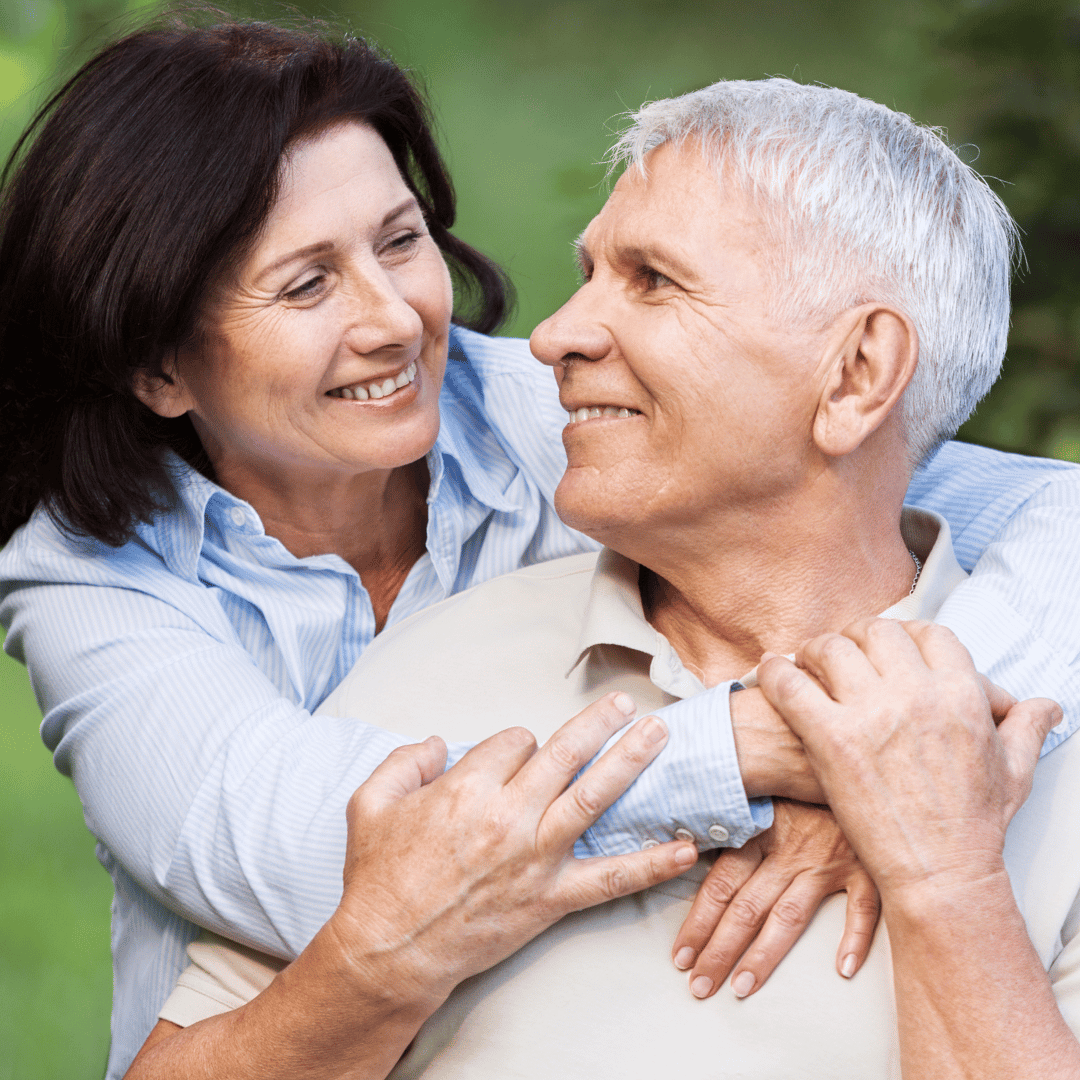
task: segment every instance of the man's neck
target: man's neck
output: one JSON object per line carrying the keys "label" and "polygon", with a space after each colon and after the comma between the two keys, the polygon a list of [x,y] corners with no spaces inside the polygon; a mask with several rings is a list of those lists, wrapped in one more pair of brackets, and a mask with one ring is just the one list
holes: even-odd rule
{"label": "man's neck", "polygon": [[641,590],[646,617],[671,642],[685,665],[707,685],[738,677],[757,665],[763,651],[791,653],[808,638],[839,629],[857,619],[878,614],[911,592],[916,568],[899,529],[903,491],[845,489],[842,483],[827,493],[818,491],[764,508],[739,520],[725,514],[702,530],[682,530],[652,550],[630,555],[642,563]]}

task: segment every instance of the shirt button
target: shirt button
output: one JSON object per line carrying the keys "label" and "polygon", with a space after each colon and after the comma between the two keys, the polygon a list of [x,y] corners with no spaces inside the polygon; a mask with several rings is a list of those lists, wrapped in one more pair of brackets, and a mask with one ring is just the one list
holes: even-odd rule
{"label": "shirt button", "polygon": [[645,840],[641,844],[641,850],[647,850],[659,846],[659,841],[655,839],[650,838]]}
{"label": "shirt button", "polygon": [[696,836],[689,830],[684,828],[680,828],[675,831],[675,838],[684,841],[694,841]]}
{"label": "shirt button", "polygon": [[246,516],[242,508],[234,506],[230,511],[230,518],[235,526],[240,527],[244,525],[246,521]]}
{"label": "shirt button", "polygon": [[719,843],[726,842],[730,837],[729,831],[721,825],[714,824],[709,827],[708,832],[710,838]]}

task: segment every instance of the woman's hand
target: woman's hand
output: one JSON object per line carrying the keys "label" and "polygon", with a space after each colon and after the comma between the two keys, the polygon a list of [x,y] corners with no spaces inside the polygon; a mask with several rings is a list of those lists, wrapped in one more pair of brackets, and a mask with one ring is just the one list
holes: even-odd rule
{"label": "woman's hand", "polygon": [[330,923],[365,983],[391,984],[403,995],[438,1003],[464,978],[493,966],[567,913],[646,888],[684,872],[698,857],[693,844],[674,842],[624,856],[578,860],[571,855],[575,840],[619,797],[667,742],[666,727],[655,717],[643,719],[577,780],[573,779],[616,731],[628,724],[635,705],[626,694],[609,694],[565,725],[539,750],[531,733],[514,727],[477,745],[444,774],[445,747],[440,738],[394,751],[355,794],[349,806],[349,837],[341,905]]}
{"label": "woman's hand", "polygon": [[744,997],[760,988],[796,942],[826,897],[843,889],[848,893],[846,925],[837,955],[837,971],[849,979],[863,963],[871,945],[880,910],[878,894],[829,810],[820,806],[778,799],[774,800],[774,825],[739,849],[723,850],[707,875],[673,946],[673,960],[679,969],[693,968],[689,978],[691,991],[699,998],[711,996],[738,961],[730,982],[736,997]]}
{"label": "woman's hand", "polygon": [[573,779],[614,733],[628,724],[636,708],[627,694],[608,694],[561,728],[541,749],[521,727],[504,731],[481,743],[445,773],[446,747],[438,737],[394,750],[350,799],[343,898],[336,912],[297,959],[281,971],[261,994],[240,1008],[183,1028],[159,1021],[124,1080],[376,1080],[388,1074],[424,1022],[459,981],[497,963],[568,912],[637,891],[676,876],[697,860],[696,847],[681,840],[625,856],[578,861],[570,854],[575,841],[662,750],[668,737],[663,723],[652,716],[641,721],[577,779]]}

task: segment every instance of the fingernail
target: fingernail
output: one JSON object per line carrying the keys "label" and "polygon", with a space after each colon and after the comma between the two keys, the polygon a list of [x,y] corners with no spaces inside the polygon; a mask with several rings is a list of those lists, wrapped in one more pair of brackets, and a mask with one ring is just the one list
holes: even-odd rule
{"label": "fingernail", "polygon": [[703,998],[709,995],[713,987],[713,980],[705,976],[699,976],[691,982],[690,988],[693,995],[698,998]]}
{"label": "fingernail", "polygon": [[675,860],[677,864],[684,867],[688,867],[696,863],[698,856],[698,852],[695,846],[689,845],[685,845],[677,850],[675,856]]}
{"label": "fingernail", "polygon": [[685,946],[677,952],[674,958],[674,964],[680,970],[686,970],[690,968],[696,958],[696,953],[690,946]]}
{"label": "fingernail", "polygon": [[643,722],[642,731],[647,740],[651,743],[655,743],[659,742],[666,737],[667,731],[666,726],[657,717],[653,716],[648,718]]}
{"label": "fingernail", "polygon": [[736,998],[743,998],[749,994],[753,989],[755,984],[755,977],[753,973],[749,971],[743,971],[732,981],[732,989]]}
{"label": "fingernail", "polygon": [[855,972],[857,964],[857,956],[852,953],[846,956],[842,962],[841,969],[841,974],[846,978],[851,978]]}
{"label": "fingernail", "polygon": [[613,703],[618,710],[627,716],[632,716],[636,711],[636,704],[633,698],[629,695],[623,692],[618,692],[613,699]]}
{"label": "fingernail", "polygon": [[768,651],[763,653],[759,662],[762,663],[779,655]]}

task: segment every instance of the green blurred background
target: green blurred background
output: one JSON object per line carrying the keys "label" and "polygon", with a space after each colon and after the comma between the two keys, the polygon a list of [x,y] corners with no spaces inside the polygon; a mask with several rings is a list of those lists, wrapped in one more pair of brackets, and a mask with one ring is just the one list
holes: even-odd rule
{"label": "green blurred background", "polygon": [[[520,291],[519,309],[509,332],[525,334],[574,290],[570,242],[601,205],[604,195],[602,156],[623,114],[646,99],[685,92],[722,77],[756,78],[769,73],[842,86],[940,126],[994,184],[1024,229],[1030,268],[1016,279],[1013,333],[1003,378],[962,432],[963,437],[1007,449],[1080,460],[1080,0],[892,0],[757,1],[713,0],[338,0],[332,5],[299,1],[289,7],[234,3],[230,9],[272,18],[296,11],[343,23],[381,43],[425,82],[434,101],[460,197],[459,233],[508,267]],[[6,658],[0,660],[0,1080],[100,1078],[107,1050],[110,985],[108,938],[109,879],[97,864],[70,784],[54,772],[37,735],[38,714],[23,669]],[[5,154],[48,87],[87,54],[88,43],[156,7],[136,0],[0,0],[0,148]]]}

